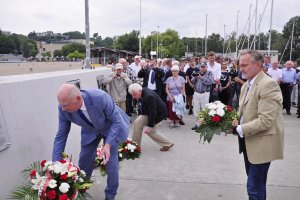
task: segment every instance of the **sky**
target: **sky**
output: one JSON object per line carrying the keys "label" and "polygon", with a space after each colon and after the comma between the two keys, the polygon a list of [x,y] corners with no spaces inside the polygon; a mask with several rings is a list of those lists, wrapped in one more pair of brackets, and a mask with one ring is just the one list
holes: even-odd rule
{"label": "sky", "polygon": [[[224,24],[226,35],[236,30],[237,13],[238,11],[238,34],[247,33],[248,26],[245,26],[249,15],[250,4],[252,4],[251,19],[255,9],[256,0],[194,0],[89,0],[90,24],[90,35],[97,33],[104,38],[108,36],[111,37],[131,32],[133,30],[139,30],[140,22],[140,1],[141,3],[141,12],[142,36],[150,35],[154,31],[164,32],[168,28],[174,29],[179,32],[180,37],[205,37],[205,17],[207,13],[207,34],[218,33],[222,36],[224,35]],[[31,31],[39,32],[52,31],[56,33],[62,33],[70,31],[76,31],[85,32],[85,0],[0,0],[0,30],[27,35]],[[283,27],[291,18],[300,14],[300,0],[274,0],[272,29],[282,32]],[[268,3],[262,19],[260,28],[261,32],[267,32],[270,26],[271,6],[271,0],[260,0],[258,3],[258,16],[263,13],[264,7]],[[254,16],[250,29],[252,34],[255,32],[254,21]]]}

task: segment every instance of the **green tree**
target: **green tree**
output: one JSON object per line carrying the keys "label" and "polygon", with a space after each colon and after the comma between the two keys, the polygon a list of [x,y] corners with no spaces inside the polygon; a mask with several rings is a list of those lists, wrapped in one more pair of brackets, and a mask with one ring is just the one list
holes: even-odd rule
{"label": "green tree", "polygon": [[136,52],[139,50],[139,40],[138,35],[139,37],[139,31],[133,30],[133,31],[128,34],[128,33],[125,34],[117,37],[116,42],[114,46],[115,48],[123,50],[127,50],[131,51]]}
{"label": "green tree", "polygon": [[76,50],[80,53],[85,53],[85,45],[77,43],[71,43],[69,44],[68,44],[62,47],[62,53],[65,58],[69,53],[75,52]]}
{"label": "green tree", "polygon": [[[198,52],[196,53],[201,54],[202,52],[202,47],[203,39],[199,37],[195,38],[195,37],[190,38],[186,37],[184,37],[183,36],[182,41],[185,47],[186,51],[191,52]],[[199,56],[197,55],[196,55],[194,56]]]}
{"label": "green tree", "polygon": [[0,35],[0,54],[6,54],[13,53],[17,53],[16,50],[16,46],[14,41],[11,37],[4,35]]}
{"label": "green tree", "polygon": [[63,55],[63,51],[61,50],[56,50],[53,52],[53,56],[56,57],[62,57]]}
{"label": "green tree", "polygon": [[[292,41],[288,39],[290,38],[291,34],[292,36],[293,23],[295,23],[294,30],[293,39],[293,43],[292,60],[295,60],[300,57],[300,16],[296,16],[292,18],[291,18],[285,25],[282,32],[283,32],[283,37],[290,42]],[[285,55],[283,55],[283,60],[285,60],[285,61],[289,59],[289,53],[285,53]],[[289,50],[290,48],[290,43],[288,46]]]}
{"label": "green tree", "polygon": [[223,47],[222,49],[223,43],[223,38],[221,38],[220,34],[212,33],[212,34],[208,36],[207,43],[207,50],[210,51],[219,52],[217,53],[223,52]]}
{"label": "green tree", "polygon": [[178,59],[184,55],[184,51],[185,49],[184,44],[180,38],[179,39],[179,35],[177,31],[171,29],[167,29],[166,32],[163,33],[159,35],[159,44],[160,42],[159,49],[159,56],[162,57],[173,57]]}
{"label": "green tree", "polygon": [[67,58],[74,59],[82,59],[86,56],[85,55],[84,53],[81,53],[76,50],[76,51],[73,52],[68,54],[67,57]]}
{"label": "green tree", "polygon": [[85,39],[85,33],[81,33],[78,31],[73,31],[69,32],[63,33],[63,37],[64,36],[68,39]]}

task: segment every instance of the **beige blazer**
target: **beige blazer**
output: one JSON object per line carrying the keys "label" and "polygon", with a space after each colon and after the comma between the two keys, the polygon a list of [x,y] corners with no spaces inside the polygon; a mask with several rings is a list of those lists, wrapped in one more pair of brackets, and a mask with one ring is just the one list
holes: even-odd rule
{"label": "beige blazer", "polygon": [[254,81],[252,87],[246,97],[247,87],[248,89],[247,83],[244,84],[241,90],[239,105],[239,115],[244,117],[241,126],[244,134],[246,149],[249,161],[253,164],[259,164],[269,162],[278,159],[283,159],[284,137],[284,132],[282,110],[282,94],[279,85],[271,78],[267,76],[264,72],[260,72]]}

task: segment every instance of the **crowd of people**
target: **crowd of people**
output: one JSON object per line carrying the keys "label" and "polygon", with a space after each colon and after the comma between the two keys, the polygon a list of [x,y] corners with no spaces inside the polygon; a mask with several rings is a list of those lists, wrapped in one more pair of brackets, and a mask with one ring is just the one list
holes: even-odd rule
{"label": "crowd of people", "polygon": [[[141,144],[143,133],[147,135],[161,147],[159,151],[167,151],[174,146],[174,142],[159,133],[159,126],[162,121],[169,119],[168,127],[172,129],[185,125],[184,118],[185,114],[197,116],[207,103],[218,100],[239,110],[239,119],[237,124],[233,125],[233,133],[238,135],[240,151],[244,156],[245,167],[248,178],[247,183],[247,191],[250,199],[266,199],[266,184],[268,171],[271,161],[283,158],[284,135],[282,112],[282,108],[286,110],[286,115],[291,115],[291,105],[296,105],[293,95],[300,86],[300,73],[297,68],[297,64],[291,61],[287,61],[282,69],[279,68],[277,60],[270,64],[270,58],[262,56],[258,51],[248,50],[240,55],[239,60],[234,60],[217,58],[214,52],[209,52],[207,56],[197,59],[187,59],[180,62],[176,60],[166,58],[162,59],[142,59],[138,56],[134,56],[134,62],[130,64],[125,58],[119,59],[119,63],[115,65],[112,72],[105,77],[103,84],[107,85],[107,93],[101,90],[80,90],[73,85],[67,84],[62,85],[57,94],[59,105],[59,128],[54,142],[53,155],[53,161],[60,160],[65,147],[71,124],[74,123],[82,127],[81,151],[78,165],[87,172],[87,177],[91,176],[97,147],[101,139],[105,141],[101,156],[106,167],[108,176],[105,192],[106,200],[112,200],[116,197],[119,182],[118,169],[118,144],[128,138],[129,124],[129,117],[135,114],[137,117],[133,123],[132,139]],[[300,114],[298,93],[298,119]],[[195,130],[197,125],[190,127]]]}

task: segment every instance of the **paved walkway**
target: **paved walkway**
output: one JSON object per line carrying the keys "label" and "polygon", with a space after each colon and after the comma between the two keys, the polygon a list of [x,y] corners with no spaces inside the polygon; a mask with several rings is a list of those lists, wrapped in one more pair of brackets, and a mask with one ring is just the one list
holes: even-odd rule
{"label": "paved walkway", "polygon": [[[238,146],[237,137],[230,135],[225,136],[223,135],[214,137],[210,144],[199,143],[199,135],[190,129],[194,124],[194,116],[185,115],[185,119],[186,125],[175,129],[169,129],[165,121],[159,130],[166,136],[175,142],[175,146],[168,152],[160,152],[158,145],[151,140],[148,136],[144,135],[142,143],[142,154],[139,160],[125,160],[120,163],[120,185],[116,199],[119,200],[240,200],[247,199],[246,186],[246,177],[243,160],[242,156],[238,154]],[[269,173],[268,180],[267,195],[268,200],[296,200],[300,198],[300,119],[296,118],[296,109],[293,108],[291,117],[284,114],[285,138],[285,159],[272,162]],[[97,168],[94,172],[96,179],[94,187],[89,191],[94,199],[100,200],[104,199],[104,188],[106,184],[106,177],[101,177]]]}

